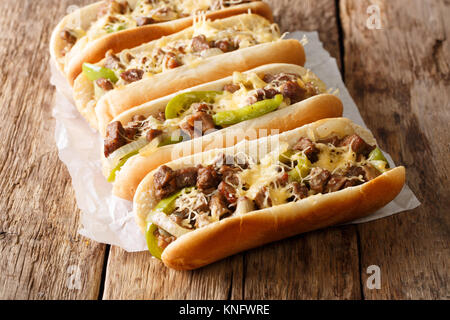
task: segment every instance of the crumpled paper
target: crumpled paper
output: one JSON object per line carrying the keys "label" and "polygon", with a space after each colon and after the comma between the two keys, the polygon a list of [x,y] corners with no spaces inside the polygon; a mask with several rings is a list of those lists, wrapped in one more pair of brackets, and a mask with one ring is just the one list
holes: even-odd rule
{"label": "crumpled paper", "polygon": [[[55,133],[55,139],[61,161],[66,165],[72,178],[72,184],[75,191],[78,206],[81,211],[81,225],[80,234],[95,241],[118,246],[129,252],[141,251],[146,250],[145,240],[136,223],[132,211],[132,202],[121,199],[112,195],[112,186],[106,180],[102,173],[101,166],[101,155],[103,142],[99,134],[93,130],[77,111],[72,98],[71,89],[61,74],[51,65],[52,73],[51,82],[57,89],[54,102],[53,115],[56,120]],[[366,127],[356,106],[348,92],[343,82],[336,62],[323,47],[316,32],[306,32],[299,31],[288,34],[287,38],[294,38],[300,40],[306,36],[308,41],[305,47],[307,60],[306,67],[311,70],[326,83],[329,88],[335,88],[339,90],[339,95],[344,105],[344,116],[352,120],[361,126]],[[361,223],[377,219],[417,207],[420,203],[406,184],[400,194],[391,203],[369,216],[350,223]],[[394,166],[392,159],[389,155],[385,153],[390,165]]]}

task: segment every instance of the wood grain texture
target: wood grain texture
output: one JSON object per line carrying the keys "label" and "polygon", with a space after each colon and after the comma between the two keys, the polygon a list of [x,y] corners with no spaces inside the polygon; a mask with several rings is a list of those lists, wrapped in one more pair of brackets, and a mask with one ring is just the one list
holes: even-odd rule
{"label": "wood grain texture", "polygon": [[[361,248],[361,262],[364,299],[450,299],[449,280],[450,197],[448,192],[450,167],[448,159],[449,152],[450,124],[450,72],[449,28],[450,5],[449,1],[374,1],[344,0],[340,5],[345,47],[345,78],[348,89],[356,101],[366,122],[377,138],[383,148],[391,154],[396,162],[406,166],[408,183],[423,204],[418,209],[358,226]],[[381,290],[369,290],[365,284],[368,277],[365,271],[369,265],[378,265],[381,269]],[[382,30],[366,28],[368,16],[366,9],[372,4],[378,5],[380,9]]]}
{"label": "wood grain texture", "polygon": [[[243,253],[194,272],[180,272],[167,270],[160,262],[150,259],[147,253],[131,254],[117,248],[113,248],[109,257],[104,295],[104,299],[153,299],[157,298],[192,299],[333,299],[341,298],[358,299],[360,295],[356,227],[351,226],[343,228],[335,228],[307,234]],[[338,28],[335,16],[336,10],[334,1],[308,1],[268,1],[273,9],[276,21],[280,23],[283,32],[298,30],[318,30],[320,36],[333,56],[339,60],[340,54],[338,42]],[[329,17],[327,21],[322,20],[324,16]]]}
{"label": "wood grain texture", "polygon": [[48,44],[51,30],[55,23],[55,17],[62,17],[70,1],[50,0],[29,0],[11,1],[0,1],[0,24],[2,31],[0,35],[1,86],[0,103],[1,107],[0,146],[0,211],[0,299],[96,299],[99,291],[104,253],[104,246],[84,239],[77,234],[78,224],[78,212],[69,174],[63,164],[59,161],[54,140],[54,121],[51,117],[51,106],[54,89],[49,83]]}

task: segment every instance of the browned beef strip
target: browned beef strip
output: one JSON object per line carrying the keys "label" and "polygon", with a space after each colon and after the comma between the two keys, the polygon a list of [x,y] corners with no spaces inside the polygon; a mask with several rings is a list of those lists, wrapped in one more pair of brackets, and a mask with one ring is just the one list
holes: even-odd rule
{"label": "browned beef strip", "polygon": [[138,27],[155,23],[157,21],[150,17],[139,17],[137,18],[136,19],[136,23]]}
{"label": "browned beef strip", "polygon": [[263,81],[267,83],[269,83],[273,81],[275,77],[271,74],[265,74],[263,77]]}
{"label": "browned beef strip", "polygon": [[239,167],[227,165],[223,165],[219,168],[218,172],[222,177],[222,179],[231,184],[237,186],[239,183],[239,179],[237,175],[237,173],[241,171]]}
{"label": "browned beef strip", "polygon": [[215,125],[212,116],[205,112],[199,111],[186,118],[186,121],[181,124],[179,127],[189,134],[192,139],[196,136],[199,136],[210,130],[215,129]]}
{"label": "browned beef strip", "polygon": [[[220,174],[223,174],[224,172],[229,167],[234,167],[235,165],[235,159],[233,155],[225,155],[224,153],[220,153],[215,159],[214,162],[214,166],[216,167]],[[224,170],[224,171],[220,171],[220,170]],[[224,167],[224,169],[221,168]]]}
{"label": "browned beef strip", "polygon": [[292,183],[292,192],[300,199],[306,198],[308,195],[308,188],[303,184],[299,184],[301,183],[295,181],[293,182]]}
{"label": "browned beef strip", "polygon": [[125,130],[122,125],[118,120],[113,122],[109,123],[106,129],[106,137],[104,141],[104,153],[105,157],[107,157],[116,150],[127,143],[125,132]]}
{"label": "browned beef strip", "polygon": [[218,48],[224,53],[233,51],[237,49],[237,47],[235,46],[227,40],[219,40],[214,42],[214,47]]}
{"label": "browned beef strip", "polygon": [[206,50],[210,48],[210,46],[205,36],[204,35],[200,35],[198,36],[197,36],[192,39],[192,43],[191,45],[194,52],[202,52],[200,51]]}
{"label": "browned beef strip", "polygon": [[214,168],[212,165],[205,167],[200,167],[198,171],[198,173],[196,185],[198,189],[202,190],[206,190],[217,187],[221,180],[220,177],[214,169]]}
{"label": "browned beef strip", "polygon": [[172,52],[168,52],[167,54],[166,52],[166,67],[170,69],[173,69],[178,67],[182,65],[178,59],[177,58],[176,54]]}
{"label": "browned beef strip", "polygon": [[158,112],[155,116],[156,119],[162,122],[164,122],[166,120],[165,117],[165,112],[163,111],[159,111],[161,112]]}
{"label": "browned beef strip", "polygon": [[207,113],[208,112],[211,110],[212,110],[213,106],[211,104],[203,103],[194,103],[190,106],[194,109],[193,110]]}
{"label": "browned beef strip", "polygon": [[279,175],[276,179],[276,182],[281,186],[285,186],[288,182],[289,180],[289,176],[287,172],[283,172],[283,173]]}
{"label": "browned beef strip", "polygon": [[121,69],[125,67],[121,64],[121,63],[119,58],[114,54],[112,50],[110,50],[106,53],[106,57],[104,67],[111,69]]}
{"label": "browned beef strip", "polygon": [[309,182],[310,186],[310,188],[318,193],[324,193],[326,185],[331,176],[330,172],[328,170],[316,167],[312,169],[310,174],[312,177]]}
{"label": "browned beef strip", "polygon": [[232,204],[236,203],[237,200],[236,189],[224,181],[222,181],[218,186],[218,191],[227,199],[228,203]]}
{"label": "browned beef strip", "polygon": [[69,30],[65,29],[61,31],[60,35],[61,39],[65,41],[67,43],[72,46],[76,43],[77,39]]}
{"label": "browned beef strip", "polygon": [[231,93],[233,93],[240,89],[240,86],[236,84],[230,83],[225,85],[224,84],[223,91],[227,91]]}
{"label": "browned beef strip", "polygon": [[369,181],[374,179],[380,175],[382,173],[375,168],[375,167],[370,164],[366,164],[362,166],[362,168],[364,171],[364,176],[366,181]]}
{"label": "browned beef strip", "polygon": [[101,79],[98,79],[94,82],[98,85],[97,86],[106,91],[109,91],[113,89],[114,87],[111,81],[107,79],[103,78],[99,78]]}
{"label": "browned beef strip", "polygon": [[271,99],[280,92],[273,88],[264,88],[262,89],[257,89],[256,94],[257,101],[259,101],[267,99]]}
{"label": "browned beef strip", "polygon": [[261,209],[272,206],[272,201],[268,193],[268,191],[266,187],[262,187],[256,195],[254,201],[258,208]]}
{"label": "browned beef strip", "polygon": [[347,178],[344,176],[336,174],[333,174],[327,183],[325,191],[328,192],[334,192],[343,189],[347,181]]}
{"label": "browned beef strip", "polygon": [[120,76],[122,79],[128,83],[136,82],[137,81],[141,80],[144,74],[144,71],[139,69],[130,69],[121,73]]}
{"label": "browned beef strip", "polygon": [[148,129],[146,136],[146,140],[150,142],[157,137],[163,133],[163,131],[162,130],[154,129],[150,129],[149,131]]}
{"label": "browned beef strip", "polygon": [[155,195],[157,199],[162,199],[168,196],[177,190],[176,175],[174,171],[168,166],[162,165],[155,173],[153,178],[154,178],[153,182],[155,190]]}
{"label": "browned beef strip", "polygon": [[286,97],[290,99],[292,104],[296,103],[304,99],[306,90],[299,86],[299,84],[295,81],[287,81],[281,85],[280,90],[284,97]]}
{"label": "browned beef strip", "polygon": [[219,217],[221,217],[225,215],[230,212],[230,211],[227,206],[226,199],[223,195],[223,194],[219,192],[220,193],[215,193],[211,198],[209,205],[212,215],[216,215]]}
{"label": "browned beef strip", "polygon": [[179,189],[187,187],[191,187],[196,185],[198,170],[198,168],[194,167],[190,167],[186,168],[180,169],[175,172],[176,178],[176,184]]}
{"label": "browned beef strip", "polygon": [[117,13],[124,13],[126,9],[126,5],[119,2],[115,0],[106,0],[100,7],[98,12],[97,15],[100,19],[100,17],[110,14],[109,15]]}
{"label": "browned beef strip", "polygon": [[310,139],[303,137],[294,145],[293,150],[302,151],[304,151],[304,153],[307,157],[312,163],[316,162],[318,159],[318,155],[320,151]]}
{"label": "browned beef strip", "polygon": [[375,146],[371,146],[364,141],[360,136],[356,134],[353,134],[346,137],[341,141],[340,146],[345,146],[350,145],[352,150],[357,154],[361,154],[365,156],[367,156],[374,148],[375,150]]}

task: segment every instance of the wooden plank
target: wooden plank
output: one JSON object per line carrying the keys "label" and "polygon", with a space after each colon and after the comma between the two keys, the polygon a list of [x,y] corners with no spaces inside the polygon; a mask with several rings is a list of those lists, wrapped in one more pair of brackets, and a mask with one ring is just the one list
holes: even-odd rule
{"label": "wooden plank", "polygon": [[[116,248],[112,248],[109,258],[105,286],[104,299],[230,299],[286,299],[309,298],[341,298],[356,299],[360,297],[356,228],[352,226],[333,228],[311,233],[283,241],[238,255],[193,272],[179,272],[166,269],[159,261],[151,260],[147,253],[128,253]],[[340,53],[338,39],[338,29],[335,15],[336,9],[334,1],[269,1],[275,13],[275,20],[281,24],[282,31],[307,30],[318,30],[321,38],[332,55],[340,60]]]}
{"label": "wooden plank", "polygon": [[[346,83],[362,114],[383,148],[391,154],[396,162],[406,166],[408,183],[423,204],[418,209],[391,217],[358,226],[361,244],[361,265],[364,299],[428,299],[449,298],[449,224],[450,199],[448,193],[450,165],[448,160],[450,131],[449,42],[450,27],[447,19],[450,15],[450,4],[446,1],[399,0],[395,1],[381,0],[377,1],[343,0],[340,5],[345,47],[345,77]],[[381,273],[381,290],[369,289],[365,284],[368,277],[365,269],[371,265],[379,265]],[[367,9],[372,4],[379,5],[382,30],[366,28],[368,16]]]}
{"label": "wooden plank", "polygon": [[56,22],[55,17],[62,17],[68,5],[75,1],[48,0],[44,1],[25,0],[21,1],[3,0],[0,4],[1,45],[0,52],[2,89],[0,95],[1,142],[0,165],[0,257],[0,299],[94,299],[98,298],[104,254],[104,245],[91,242],[77,235],[78,223],[78,211],[68,173],[64,165],[59,161],[53,136],[54,122],[51,117],[51,106],[55,89],[49,84],[48,44],[50,33]]}

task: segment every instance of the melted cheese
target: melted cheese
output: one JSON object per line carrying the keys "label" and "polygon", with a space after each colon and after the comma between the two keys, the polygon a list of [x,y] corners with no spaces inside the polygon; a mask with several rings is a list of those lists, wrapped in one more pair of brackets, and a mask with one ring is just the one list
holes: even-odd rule
{"label": "melted cheese", "polygon": [[318,167],[326,169],[331,172],[334,172],[338,170],[343,168],[350,163],[356,163],[356,154],[348,147],[338,147],[340,148],[324,145],[326,144],[316,144],[320,151],[319,160],[313,164],[314,167]]}

